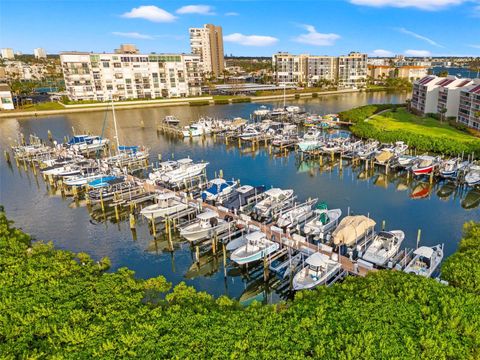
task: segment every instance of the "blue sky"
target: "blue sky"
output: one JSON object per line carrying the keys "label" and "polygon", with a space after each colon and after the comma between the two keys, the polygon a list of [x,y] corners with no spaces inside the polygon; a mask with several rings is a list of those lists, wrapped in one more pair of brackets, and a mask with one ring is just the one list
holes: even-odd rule
{"label": "blue sky", "polygon": [[212,23],[223,27],[225,53],[235,55],[268,56],[277,51],[301,53],[337,55],[355,50],[374,55],[404,54],[409,55],[480,55],[480,0],[303,0],[296,1],[274,0],[255,1],[251,0],[235,1],[224,0],[195,2],[191,1],[182,1],[62,0],[53,1],[37,0],[0,0],[0,47],[11,47],[24,53],[32,53],[34,47],[44,47],[49,54],[69,50],[110,52],[121,43],[135,43],[142,52],[189,52],[188,28]]}

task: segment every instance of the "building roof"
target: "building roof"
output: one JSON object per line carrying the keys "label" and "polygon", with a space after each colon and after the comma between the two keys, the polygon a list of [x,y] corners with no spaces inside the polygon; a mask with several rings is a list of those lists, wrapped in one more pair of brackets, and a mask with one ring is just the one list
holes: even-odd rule
{"label": "building roof", "polygon": [[0,84],[0,91],[11,91],[11,90],[8,84]]}

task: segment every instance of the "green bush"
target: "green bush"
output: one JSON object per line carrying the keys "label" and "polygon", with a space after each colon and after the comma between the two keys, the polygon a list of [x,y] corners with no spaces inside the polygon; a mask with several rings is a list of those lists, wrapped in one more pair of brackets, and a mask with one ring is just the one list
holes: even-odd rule
{"label": "green bush", "polygon": [[319,94],[317,92],[313,92],[315,93],[312,93],[312,97],[314,98],[318,98]]}
{"label": "green bush", "polygon": [[251,98],[247,97],[241,97],[239,98],[232,98],[232,103],[244,103],[251,102]]}
{"label": "green bush", "polygon": [[228,99],[216,99],[215,101],[214,99],[214,104],[217,105],[229,104],[230,103]]}
{"label": "green bush", "polygon": [[394,109],[398,107],[402,107],[406,104],[370,104],[372,105],[367,105],[355,108],[345,111],[339,113],[340,120],[347,122],[357,123],[363,121],[371,116],[388,109]]}
{"label": "green bush", "polygon": [[300,94],[295,94],[294,98],[295,96],[295,99],[299,99],[300,98]]}
{"label": "green bush", "polygon": [[189,101],[189,105],[192,106],[202,106],[209,105],[209,101]]}

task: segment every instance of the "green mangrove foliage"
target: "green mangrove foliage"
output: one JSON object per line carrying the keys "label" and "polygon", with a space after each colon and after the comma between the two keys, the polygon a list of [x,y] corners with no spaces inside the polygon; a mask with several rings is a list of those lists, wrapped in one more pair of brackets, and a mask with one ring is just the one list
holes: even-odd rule
{"label": "green mangrove foliage", "polygon": [[[109,263],[106,258],[96,262],[86,254],[57,250],[51,244],[31,243],[30,237],[14,227],[1,211],[0,216],[0,355],[6,359],[29,358],[117,358],[238,359],[302,359],[307,357],[334,359],[478,359],[480,355],[480,296],[467,291],[397,271],[380,271],[363,278],[350,278],[338,285],[298,294],[294,301],[272,305],[253,304],[245,309],[227,297],[216,298],[180,283],[169,293],[169,285],[163,277],[141,280],[135,278],[133,272],[125,268],[106,273]],[[451,262],[450,267],[455,267],[456,262]]]}
{"label": "green mangrove foliage", "polygon": [[458,251],[455,254],[448,258],[442,268],[442,275],[451,285],[465,289],[480,296],[480,223],[469,222],[464,225],[464,236],[460,243]]}
{"label": "green mangrove foliage", "polygon": [[395,109],[402,106],[405,106],[405,104],[372,104],[363,106],[344,111],[339,113],[340,120],[347,122],[355,123],[362,122],[369,117],[382,111],[389,109]]}

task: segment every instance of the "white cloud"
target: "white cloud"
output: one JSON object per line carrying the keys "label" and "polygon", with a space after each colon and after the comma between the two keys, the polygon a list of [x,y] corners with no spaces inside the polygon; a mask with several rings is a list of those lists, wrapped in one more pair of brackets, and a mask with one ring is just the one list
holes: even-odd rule
{"label": "white cloud", "polygon": [[419,39],[428,43],[431,45],[442,48],[444,48],[444,47],[433,40],[425,36],[423,36],[412,31],[408,30],[404,28],[399,28],[398,31],[404,34],[406,34],[415,38]]}
{"label": "white cloud", "polygon": [[317,32],[314,26],[310,25],[301,25],[306,31],[307,29],[307,34],[302,34],[293,39],[297,42],[311,45],[322,46],[329,46],[334,45],[335,41],[341,37],[337,34],[331,33],[321,33]]}
{"label": "white cloud", "polygon": [[480,44],[469,44],[468,46],[472,48],[479,49],[480,49]]}
{"label": "white cloud", "polygon": [[277,38],[271,36],[253,35],[246,35],[239,33],[232,33],[234,34],[227,35],[223,37],[224,41],[229,42],[235,43],[246,46],[270,46],[278,42]]}
{"label": "white cloud", "polygon": [[146,39],[150,40],[154,38],[153,36],[136,32],[112,32],[113,35],[129,38],[136,39]]}
{"label": "white cloud", "polygon": [[236,12],[228,12],[223,15],[227,16],[239,16],[240,14]]}
{"label": "white cloud", "polygon": [[215,15],[215,14],[212,7],[208,5],[186,5],[176,10],[177,15],[178,14],[192,14],[211,15]]}
{"label": "white cloud", "polygon": [[394,53],[388,50],[381,49],[377,49],[373,51],[370,53],[374,56],[381,57],[390,57],[394,56]]}
{"label": "white cloud", "polygon": [[462,4],[468,0],[350,0],[351,3],[357,5],[362,5],[376,7],[384,7],[389,6],[393,7],[402,8],[412,7],[424,10],[439,10],[447,7]]}
{"label": "white cloud", "polygon": [[405,55],[411,56],[414,57],[428,57],[431,55],[430,51],[426,50],[416,50],[408,49],[410,50],[405,50]]}
{"label": "white cloud", "polygon": [[139,18],[147,20],[154,22],[173,22],[177,17],[168,12],[156,6],[149,5],[147,6],[139,6],[138,8],[134,8],[130,11],[123,14],[122,17],[127,18]]}

